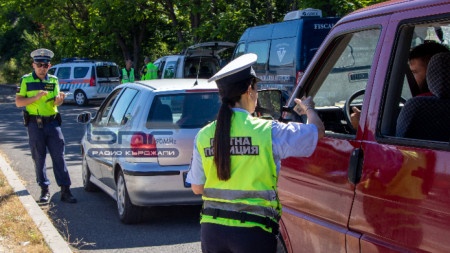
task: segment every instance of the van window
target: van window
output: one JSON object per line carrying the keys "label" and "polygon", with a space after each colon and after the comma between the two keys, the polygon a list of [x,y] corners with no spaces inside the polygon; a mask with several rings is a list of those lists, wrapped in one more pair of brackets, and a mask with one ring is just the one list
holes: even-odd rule
{"label": "van window", "polygon": [[173,78],[175,74],[176,69],[177,61],[169,61],[171,62],[167,62],[166,65],[164,72],[164,78]]}
{"label": "van window", "polygon": [[188,58],[185,63],[184,66],[184,72],[183,76],[186,78],[196,78],[198,72],[198,77],[201,78],[209,78],[214,74],[216,73],[219,68],[219,63],[217,59],[213,58],[202,58],[198,57],[200,58]]}
{"label": "van window", "polygon": [[55,74],[56,70],[56,68],[51,68],[48,70],[48,74],[53,75]]}
{"label": "van window", "polygon": [[103,66],[96,66],[97,77],[100,78],[119,77],[119,71],[117,66],[111,65],[107,65]]}
{"label": "van window", "polygon": [[234,58],[236,58],[244,54],[245,52],[245,43],[242,43],[238,45],[235,50],[234,54]]}
{"label": "van window", "polygon": [[220,107],[220,100],[217,92],[210,93],[196,93],[162,96],[155,97],[151,107],[147,121],[147,128],[161,128],[165,129],[177,127],[183,129],[200,128],[213,121],[216,119],[218,111]]}
{"label": "van window", "polygon": [[272,40],[271,51],[270,49],[269,69],[281,67],[290,67],[294,66],[294,58],[296,54],[295,45],[296,47],[295,38],[285,38],[283,39]]}
{"label": "van window", "polygon": [[85,78],[88,71],[89,71],[89,67],[74,67],[74,79],[81,78]]}
{"label": "van window", "polygon": [[254,53],[259,56],[258,57],[257,61],[253,66],[253,67],[256,72],[266,70],[266,65],[268,60],[269,52],[269,45],[270,45],[269,41],[263,41],[261,42],[256,42],[248,43],[247,53]]}
{"label": "van window", "polygon": [[[316,108],[321,114],[327,134],[333,133],[346,134],[354,134],[356,133],[349,123],[350,123],[343,110],[345,103],[352,95],[361,90],[365,89],[369,77],[372,64],[380,33],[380,30],[374,29],[355,32],[338,37],[335,41],[336,42],[325,64],[321,75],[312,77],[315,78],[312,92],[318,91],[314,94],[314,100],[316,104]],[[363,102],[363,94],[356,97],[350,105],[352,107],[356,107],[361,110]],[[347,116],[352,113],[348,112]]]}
{"label": "van window", "polygon": [[60,67],[57,72],[57,75],[58,79],[69,79],[70,77],[70,75],[71,67]]}
{"label": "van window", "polygon": [[[403,25],[400,29],[396,52],[392,60],[389,83],[385,90],[386,94],[384,104],[382,120],[380,124],[381,134],[387,136],[398,137],[417,140],[416,145],[423,145],[429,147],[429,142],[421,142],[418,140],[429,140],[446,143],[447,147],[450,139],[450,133],[448,130],[450,123],[449,117],[442,117],[450,114],[450,101],[444,98],[442,99],[422,88],[416,82],[423,83],[427,88],[432,84],[435,88],[437,83],[422,82],[420,78],[413,78],[411,70],[417,71],[411,68],[411,62],[409,62],[410,51],[415,51],[415,57],[422,57],[422,53],[418,53],[414,50],[417,46],[422,47],[421,52],[429,51],[440,52],[448,52],[450,41],[450,20],[443,21]],[[432,65],[422,62],[427,66],[426,79],[429,82],[429,77],[438,77],[449,70],[443,70],[439,67],[445,64],[445,62],[439,65]],[[441,78],[445,82],[438,82],[444,85],[450,85],[450,82],[445,78]],[[403,141],[398,139],[398,143]],[[437,79],[431,78],[432,81]]]}
{"label": "van window", "polygon": [[124,114],[129,110],[129,107],[133,104],[134,106],[134,102],[136,95],[138,92],[137,90],[128,88],[123,92],[115,106],[108,123],[108,126],[119,126],[124,124],[125,123],[124,118],[128,115]]}

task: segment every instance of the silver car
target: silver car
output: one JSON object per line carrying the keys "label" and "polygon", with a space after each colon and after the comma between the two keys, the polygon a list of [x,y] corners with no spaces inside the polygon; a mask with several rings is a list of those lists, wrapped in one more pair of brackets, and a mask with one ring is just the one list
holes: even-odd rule
{"label": "silver car", "polygon": [[91,117],[90,113],[83,113],[78,116],[78,122],[87,123],[86,132],[81,142],[82,156],[82,171],[84,190],[89,191],[101,189],[116,200],[120,219],[124,223],[136,223],[140,221],[143,207],[155,205],[181,205],[202,204],[201,197],[194,195],[185,180],[191,159],[193,148],[194,139],[197,133],[202,127],[216,119],[220,104],[220,100],[215,82],[209,83],[205,80],[185,79],[165,79],[159,80],[141,81],[121,85],[114,89],[104,101],[95,116]]}

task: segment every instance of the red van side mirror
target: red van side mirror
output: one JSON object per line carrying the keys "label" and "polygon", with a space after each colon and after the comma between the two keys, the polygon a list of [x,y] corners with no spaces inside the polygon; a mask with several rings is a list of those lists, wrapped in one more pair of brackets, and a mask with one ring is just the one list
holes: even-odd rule
{"label": "red van side mirror", "polygon": [[281,90],[275,89],[264,89],[258,91],[258,100],[257,105],[255,109],[255,113],[257,117],[268,119],[277,120],[281,119],[282,112],[283,98]]}

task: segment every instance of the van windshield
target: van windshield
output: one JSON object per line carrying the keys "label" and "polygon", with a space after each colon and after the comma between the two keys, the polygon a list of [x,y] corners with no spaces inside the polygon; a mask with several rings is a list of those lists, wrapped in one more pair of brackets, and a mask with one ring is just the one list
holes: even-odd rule
{"label": "van windshield", "polygon": [[100,78],[106,78],[115,77],[119,77],[119,71],[117,66],[111,65],[107,65],[103,66],[96,66],[97,77]]}

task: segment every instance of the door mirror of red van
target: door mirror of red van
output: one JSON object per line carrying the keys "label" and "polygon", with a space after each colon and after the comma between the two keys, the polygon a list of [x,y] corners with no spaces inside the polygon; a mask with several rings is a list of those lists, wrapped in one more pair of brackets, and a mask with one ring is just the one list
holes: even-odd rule
{"label": "door mirror of red van", "polygon": [[255,111],[257,117],[268,119],[276,120],[280,119],[282,111],[282,107],[284,98],[281,90],[277,89],[264,89],[258,91],[258,100],[257,105]]}

